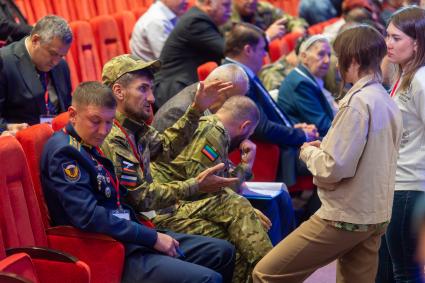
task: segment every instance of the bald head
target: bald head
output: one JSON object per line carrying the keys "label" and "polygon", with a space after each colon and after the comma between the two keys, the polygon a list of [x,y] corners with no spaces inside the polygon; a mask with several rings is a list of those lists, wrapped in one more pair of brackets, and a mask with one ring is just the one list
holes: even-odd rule
{"label": "bald head", "polygon": [[239,66],[235,64],[225,64],[214,69],[208,76],[205,81],[207,82],[211,82],[216,80],[220,80],[226,82],[232,82],[233,86],[232,90],[229,91],[228,96],[241,95],[245,95],[249,88],[249,79],[245,71]]}

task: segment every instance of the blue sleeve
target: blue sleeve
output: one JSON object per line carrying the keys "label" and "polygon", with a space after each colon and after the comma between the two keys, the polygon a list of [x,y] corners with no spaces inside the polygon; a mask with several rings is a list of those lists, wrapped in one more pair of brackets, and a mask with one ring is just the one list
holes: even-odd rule
{"label": "blue sleeve", "polygon": [[51,192],[55,193],[70,222],[76,227],[82,230],[90,232],[102,233],[110,236],[124,243],[131,243],[151,247],[155,244],[157,238],[157,234],[155,230],[148,228],[136,222],[118,218],[112,215],[112,210],[99,205],[92,191],[89,174],[82,161],[76,160],[80,173],[80,177],[74,182],[70,181],[66,178],[62,168],[64,162],[76,159],[71,151],[76,149],[64,148],[58,152],[50,159],[48,177],[52,185]]}

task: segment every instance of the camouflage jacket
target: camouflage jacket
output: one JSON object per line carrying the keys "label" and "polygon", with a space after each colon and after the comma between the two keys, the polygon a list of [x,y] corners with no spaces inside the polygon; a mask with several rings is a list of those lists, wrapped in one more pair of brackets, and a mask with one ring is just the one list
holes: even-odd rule
{"label": "camouflage jacket", "polygon": [[177,156],[189,141],[193,133],[197,127],[199,118],[201,114],[193,108],[189,107],[185,114],[171,127],[166,130],[161,134],[153,128],[143,123],[138,123],[117,112],[116,117],[116,121],[110,133],[103,143],[102,148],[105,155],[113,161],[116,173],[121,185],[125,186],[128,190],[125,200],[137,211],[144,211],[155,210],[176,204],[178,200],[187,198],[198,191],[198,182],[193,178],[184,179],[180,182],[170,182],[165,184],[161,184],[153,180],[150,172],[150,164],[151,160],[166,161],[173,159]]}
{"label": "camouflage jacket", "polygon": [[[284,12],[280,9],[268,2],[262,1],[258,1],[256,13],[246,22],[248,22],[257,26],[263,30],[265,30],[273,23],[277,20],[281,18],[287,19],[287,23],[286,26],[289,32],[296,27],[306,27],[308,26],[307,22],[303,19],[294,17]],[[234,5],[232,9],[232,14],[230,20],[224,25],[223,29],[225,32],[230,30],[233,24],[236,23],[242,22],[243,20],[240,15],[236,9]]]}
{"label": "camouflage jacket", "polygon": [[220,163],[225,163],[225,170],[219,174],[217,174],[225,177],[236,176],[240,179],[238,183],[233,189],[236,190],[240,185],[244,181],[251,178],[251,171],[246,164],[242,163],[234,167],[229,160],[228,153],[230,142],[230,138],[221,121],[215,115],[203,116],[199,121],[199,125],[193,136],[191,143],[170,163],[161,162],[154,162],[151,166],[153,177],[160,182],[168,182],[172,180],[184,180],[195,177],[204,170]]}
{"label": "camouflage jacket", "polygon": [[260,71],[258,76],[262,82],[265,88],[269,91],[276,89],[279,89],[282,82],[292,70],[295,66],[292,65],[287,62],[286,57],[282,57],[275,62],[271,64],[265,65]]}

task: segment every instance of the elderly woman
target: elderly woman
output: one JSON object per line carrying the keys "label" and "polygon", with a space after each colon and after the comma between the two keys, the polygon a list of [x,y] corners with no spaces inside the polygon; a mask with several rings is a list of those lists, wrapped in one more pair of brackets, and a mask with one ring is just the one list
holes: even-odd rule
{"label": "elderly woman", "polygon": [[331,95],[324,87],[323,79],[329,68],[330,62],[331,48],[327,38],[321,35],[315,35],[304,41],[300,47],[299,54],[299,65],[291,71],[282,83],[280,87],[278,98],[278,105],[290,116],[291,120],[297,123],[306,123],[316,125],[321,136],[325,135],[330,127],[334,117],[333,100]]}
{"label": "elderly woman", "polygon": [[337,282],[357,283],[362,282],[374,282],[376,273],[380,241],[391,215],[397,157],[402,133],[402,119],[400,110],[380,83],[380,64],[386,52],[385,41],[381,34],[370,26],[363,25],[346,29],[337,36],[334,46],[338,59],[339,68],[344,81],[353,85],[346,95],[340,100],[340,108],[323,142],[317,141],[306,143],[302,146],[300,156],[312,173],[322,205],[316,213],[282,241],[259,262],[253,272],[254,282],[302,282],[317,269],[337,259]]}

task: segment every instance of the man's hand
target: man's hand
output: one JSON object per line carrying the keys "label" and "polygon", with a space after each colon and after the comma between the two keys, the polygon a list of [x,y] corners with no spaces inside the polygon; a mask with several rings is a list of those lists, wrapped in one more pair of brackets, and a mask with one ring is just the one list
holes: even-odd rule
{"label": "man's hand", "polygon": [[303,130],[306,134],[306,142],[314,141],[315,140],[319,137],[319,134],[315,125],[313,124],[299,123],[294,125],[294,128],[299,128]]}
{"label": "man's hand", "polygon": [[18,131],[22,130],[28,127],[28,124],[26,123],[22,123],[18,124],[7,124],[7,130],[11,135],[15,135]]}
{"label": "man's hand", "polygon": [[254,209],[254,210],[262,225],[265,229],[267,231],[269,231],[272,225],[272,223],[269,218],[265,215],[259,210],[255,208]]}
{"label": "man's hand", "polygon": [[158,232],[157,233],[157,241],[155,242],[154,249],[172,257],[176,257],[177,255],[176,248],[179,247],[179,242],[173,238],[165,234]]}
{"label": "man's hand", "polygon": [[203,81],[199,82],[196,94],[192,106],[199,111],[203,112],[220,98],[220,96],[225,95],[225,92],[231,89],[234,85],[230,82],[216,81],[207,83]]}
{"label": "man's hand", "polygon": [[316,141],[306,142],[301,146],[301,150],[302,150],[307,147],[309,146],[313,146],[319,148],[320,148],[321,142],[320,140],[314,140]]}
{"label": "man's hand", "polygon": [[256,144],[247,139],[243,141],[242,141],[239,147],[239,148],[241,152],[241,162],[242,162],[248,165],[251,170],[252,168],[255,160],[256,152]]}
{"label": "man's hand", "polygon": [[199,186],[199,191],[207,193],[211,193],[216,192],[221,190],[225,187],[231,186],[237,183],[238,178],[222,178],[213,174],[223,169],[225,164],[221,163],[217,165],[209,168],[200,173],[196,178],[198,182]]}
{"label": "man's hand", "polygon": [[270,26],[265,32],[270,42],[275,39],[278,38],[279,38],[286,34],[286,29],[285,25],[287,22],[288,21],[284,18],[277,20],[272,24]]}

